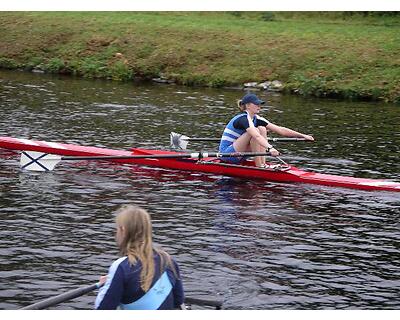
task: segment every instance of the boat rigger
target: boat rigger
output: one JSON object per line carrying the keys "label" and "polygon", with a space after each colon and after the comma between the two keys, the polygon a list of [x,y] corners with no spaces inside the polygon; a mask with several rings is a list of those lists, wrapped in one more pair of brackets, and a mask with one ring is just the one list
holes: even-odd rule
{"label": "boat rigger", "polygon": [[[51,161],[56,162],[78,160],[104,160],[122,163],[126,163],[180,170],[194,171],[239,177],[246,179],[262,179],[268,181],[291,183],[303,183],[336,187],[353,188],[351,189],[400,192],[400,183],[398,182],[376,179],[358,178],[312,172],[303,170],[287,164],[272,165],[266,168],[257,168],[252,160],[248,160],[242,165],[229,164],[220,161],[221,156],[216,153],[209,154],[205,153],[191,153],[185,154],[172,151],[154,150],[135,148],[129,151],[61,143],[6,137],[0,137],[0,148],[12,150],[25,151],[25,165],[30,162],[35,166],[45,166]],[[28,153],[33,151],[37,153]]]}

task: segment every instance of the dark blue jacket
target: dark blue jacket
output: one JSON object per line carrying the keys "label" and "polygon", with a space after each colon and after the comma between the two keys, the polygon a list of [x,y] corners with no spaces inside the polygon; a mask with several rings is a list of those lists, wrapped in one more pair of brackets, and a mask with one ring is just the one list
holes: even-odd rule
{"label": "dark blue jacket", "polygon": [[[142,265],[139,260],[132,266],[126,256],[113,262],[109,269],[107,280],[103,287],[100,289],[96,299],[95,306],[96,309],[105,309],[112,310],[122,306],[130,304],[142,298],[145,294],[140,285],[140,273],[142,269]],[[172,309],[178,308],[184,301],[184,295],[182,282],[180,278],[179,268],[175,260],[172,259],[177,276],[177,278],[173,271],[168,268],[160,273],[160,256],[154,253],[155,272],[151,288],[165,271],[172,288],[168,295],[158,308],[159,310]],[[144,310],[149,308],[140,308]]]}

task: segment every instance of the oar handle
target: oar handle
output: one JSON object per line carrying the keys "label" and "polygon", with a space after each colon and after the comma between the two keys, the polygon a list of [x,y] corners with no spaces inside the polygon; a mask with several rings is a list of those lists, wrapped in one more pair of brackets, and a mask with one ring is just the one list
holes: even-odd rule
{"label": "oar handle", "polygon": [[92,285],[75,289],[71,291],[52,297],[31,305],[30,305],[20,309],[22,310],[40,310],[45,309],[58,304],[81,296],[101,287],[102,286],[98,283]]}
{"label": "oar handle", "polygon": [[304,141],[312,141],[304,138],[303,138],[285,137],[287,138],[283,137],[285,138],[268,138],[267,137],[268,141],[277,142],[287,142]]}

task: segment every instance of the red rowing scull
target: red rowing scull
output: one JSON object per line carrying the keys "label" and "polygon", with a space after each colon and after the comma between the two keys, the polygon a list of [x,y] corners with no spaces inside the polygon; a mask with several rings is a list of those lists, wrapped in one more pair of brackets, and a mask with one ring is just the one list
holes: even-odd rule
{"label": "red rowing scull", "polygon": [[400,192],[400,183],[396,182],[377,179],[358,178],[305,171],[289,165],[269,168],[258,168],[254,166],[254,162],[249,160],[243,165],[234,165],[223,163],[218,159],[212,158],[192,159],[170,158],[151,158],[151,156],[158,155],[179,155],[180,153],[169,151],[165,151],[134,148],[130,151],[119,150],[70,144],[40,141],[7,137],[0,137],[0,148],[15,150],[34,151],[65,156],[127,156],[146,155],[150,157],[146,158],[134,159],[113,159],[108,161],[136,164],[148,166],[190,171],[194,171],[246,178],[247,179],[261,179],[269,181],[292,183],[303,183],[366,190],[376,190]]}

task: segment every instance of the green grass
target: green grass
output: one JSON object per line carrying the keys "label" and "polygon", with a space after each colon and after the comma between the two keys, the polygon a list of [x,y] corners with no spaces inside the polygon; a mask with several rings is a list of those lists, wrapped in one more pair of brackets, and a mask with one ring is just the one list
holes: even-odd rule
{"label": "green grass", "polygon": [[218,12],[65,12],[1,12],[0,17],[0,67],[30,69],[38,65],[49,72],[62,72],[90,78],[106,78],[125,81],[137,78],[148,79],[162,75],[182,84],[218,87],[236,85],[249,81],[282,80],[285,85],[285,90],[299,94],[354,99],[379,100],[400,103],[400,15],[382,13],[376,14],[346,13],[246,12]]}

